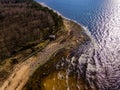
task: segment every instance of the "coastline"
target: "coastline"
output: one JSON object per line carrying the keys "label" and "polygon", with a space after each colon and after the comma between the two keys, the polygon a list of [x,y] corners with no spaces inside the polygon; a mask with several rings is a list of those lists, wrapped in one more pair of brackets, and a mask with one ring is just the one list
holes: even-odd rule
{"label": "coastline", "polygon": [[[67,33],[66,35],[63,35],[56,40],[47,45],[44,50],[41,51],[43,52],[39,52],[35,55],[31,57],[18,66],[13,72],[10,76],[3,84],[0,88],[2,90],[4,90],[6,87],[6,90],[14,90],[16,87],[16,90],[22,90],[23,87],[31,76],[33,75],[37,68],[41,66],[42,65],[44,65],[48,60],[49,62],[50,57],[55,53],[57,53],[60,49],[65,48],[76,47],[76,45],[78,46],[79,44],[83,44],[81,43],[86,41],[86,36],[85,38],[82,34],[82,31],[79,27],[78,30],[73,30],[73,32],[72,36]],[[75,25],[76,27],[76,24],[72,22],[70,22],[69,20],[66,22],[73,24],[71,25],[67,24],[70,26]],[[69,29],[71,28],[66,27]],[[79,31],[80,33],[78,33]],[[76,35],[77,33],[77,37]],[[80,34],[80,36],[78,35]]]}
{"label": "coastline", "polygon": [[83,31],[90,39],[93,45],[97,48],[98,46],[97,42],[94,37],[89,30],[88,27],[83,25],[75,20],[71,19],[66,17],[56,10],[50,7],[44,3],[42,2],[37,2],[44,7],[46,7],[50,9],[50,10],[54,10],[52,11],[54,12],[61,16],[62,18],[73,22],[80,26],[81,26],[81,27]]}
{"label": "coastline", "polygon": [[[21,64],[16,67],[15,71],[13,71],[13,72],[10,76],[3,84],[0,88],[2,90],[4,90],[6,87],[6,90],[10,90],[10,89],[12,90],[16,88],[16,90],[21,90],[28,80],[33,74],[38,67],[46,63],[54,53],[58,52],[60,49],[65,48],[75,47],[77,45],[81,44],[87,40],[84,39],[90,39],[88,35],[86,34],[85,30],[82,30],[85,28],[80,25],[80,24],[73,20],[67,18],[62,15],[56,11],[52,9],[49,6],[48,8],[52,10],[62,17],[64,21],[64,23],[66,27],[67,34],[61,36],[56,40],[47,45],[43,51],[42,52],[38,52],[36,55],[32,56]],[[74,30],[74,27],[77,27],[77,30]],[[25,75],[24,76],[24,77],[21,76]],[[21,73],[20,75],[18,74]],[[67,25],[68,23],[68,27]],[[87,36],[84,36],[85,35]]]}

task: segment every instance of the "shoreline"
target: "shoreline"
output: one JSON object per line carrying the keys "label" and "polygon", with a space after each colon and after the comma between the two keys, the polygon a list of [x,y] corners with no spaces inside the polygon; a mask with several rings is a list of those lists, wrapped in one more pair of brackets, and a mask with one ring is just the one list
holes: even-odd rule
{"label": "shoreline", "polygon": [[[42,52],[38,52],[37,54],[32,56],[28,59],[19,65],[17,66],[19,67],[15,67],[15,69],[11,75],[7,78],[0,88],[2,90],[6,89],[7,90],[12,90],[16,89],[17,90],[21,90],[28,80],[38,67],[44,65],[48,60],[49,62],[49,60],[51,56],[52,55],[58,51],[63,48],[71,47],[75,47],[75,45],[80,44],[83,42],[86,42],[85,38],[86,39],[90,39],[88,35],[86,34],[85,30],[83,30],[82,26],[76,22],[72,20],[67,18],[60,14],[58,14],[58,12],[48,7],[48,8],[52,10],[62,17],[63,19],[63,21],[66,27],[65,28],[66,31],[67,29],[67,34],[63,35],[61,35],[61,36],[57,38],[58,39],[50,43],[46,46]],[[77,29],[74,29],[74,27],[77,27]],[[70,31],[70,33],[68,33],[69,29]],[[70,34],[72,31],[72,36]],[[70,38],[72,37],[72,39]]]}
{"label": "shoreline", "polygon": [[43,2],[39,2],[35,1],[44,7],[46,7],[59,15],[64,19],[71,21],[75,23],[80,26],[81,26],[82,29],[85,34],[90,38],[93,45],[97,48],[98,48],[98,43],[94,37],[89,30],[88,27],[83,25],[75,20],[71,19],[66,17],[56,10],[50,7]]}
{"label": "shoreline", "polygon": [[[67,34],[65,36],[63,35],[58,38],[58,40],[54,41],[47,45],[43,51],[41,52],[39,52],[35,55],[31,57],[25,61],[17,67],[16,68],[13,72],[7,80],[6,78],[6,80],[0,88],[0,90],[5,90],[3,89],[10,90],[14,90],[14,89],[18,90],[22,90],[23,86],[26,84],[29,79],[34,73],[37,69],[39,67],[43,65],[47,62],[48,62],[51,56],[55,53],[59,51],[60,49],[65,48],[75,47],[75,46],[80,44],[81,43],[86,41],[86,39],[85,41],[86,37],[82,35],[82,31],[79,27],[78,30],[73,30],[73,34],[74,32],[75,34],[74,33],[71,39],[71,36]],[[76,24],[68,20],[67,20],[66,24],[68,24],[70,26],[75,25],[76,27]],[[77,32],[80,32],[81,33],[80,36],[79,36],[79,33]],[[69,30],[70,28],[65,27]],[[77,36],[74,36],[77,34],[78,34]],[[70,22],[71,24],[71,25],[69,24]],[[65,41],[65,42],[62,41],[66,40]]]}

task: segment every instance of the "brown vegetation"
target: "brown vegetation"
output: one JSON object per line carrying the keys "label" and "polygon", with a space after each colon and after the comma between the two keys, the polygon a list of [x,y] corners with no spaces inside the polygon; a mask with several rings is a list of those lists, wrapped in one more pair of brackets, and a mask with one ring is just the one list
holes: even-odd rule
{"label": "brown vegetation", "polygon": [[47,7],[43,7],[37,3],[32,0],[0,0],[0,60],[1,60],[7,57],[12,55],[17,52],[23,48],[25,49],[26,47],[31,48],[29,47],[36,45],[34,44],[40,43],[40,42],[45,40],[48,39],[49,35],[54,34],[55,34],[61,29],[62,23],[62,18],[55,13],[51,10],[50,11]]}

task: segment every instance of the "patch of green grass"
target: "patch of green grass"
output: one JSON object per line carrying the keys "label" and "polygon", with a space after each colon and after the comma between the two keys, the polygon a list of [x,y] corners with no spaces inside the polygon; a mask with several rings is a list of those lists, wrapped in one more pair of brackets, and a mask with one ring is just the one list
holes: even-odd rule
{"label": "patch of green grass", "polygon": [[49,42],[49,40],[46,40],[36,45],[35,48],[42,48],[46,46]]}

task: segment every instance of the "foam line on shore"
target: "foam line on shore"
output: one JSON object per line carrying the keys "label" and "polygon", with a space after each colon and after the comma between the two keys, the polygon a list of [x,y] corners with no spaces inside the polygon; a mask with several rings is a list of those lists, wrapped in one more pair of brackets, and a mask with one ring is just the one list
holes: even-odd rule
{"label": "foam line on shore", "polygon": [[54,12],[61,16],[61,17],[70,21],[72,21],[77,24],[80,25],[85,34],[91,39],[93,45],[97,48],[98,48],[98,45],[96,40],[89,30],[88,27],[83,25],[75,20],[71,19],[70,19],[66,17],[56,10],[50,7],[44,3],[42,2],[37,2],[44,7],[48,7],[50,10],[54,10],[52,11]]}

